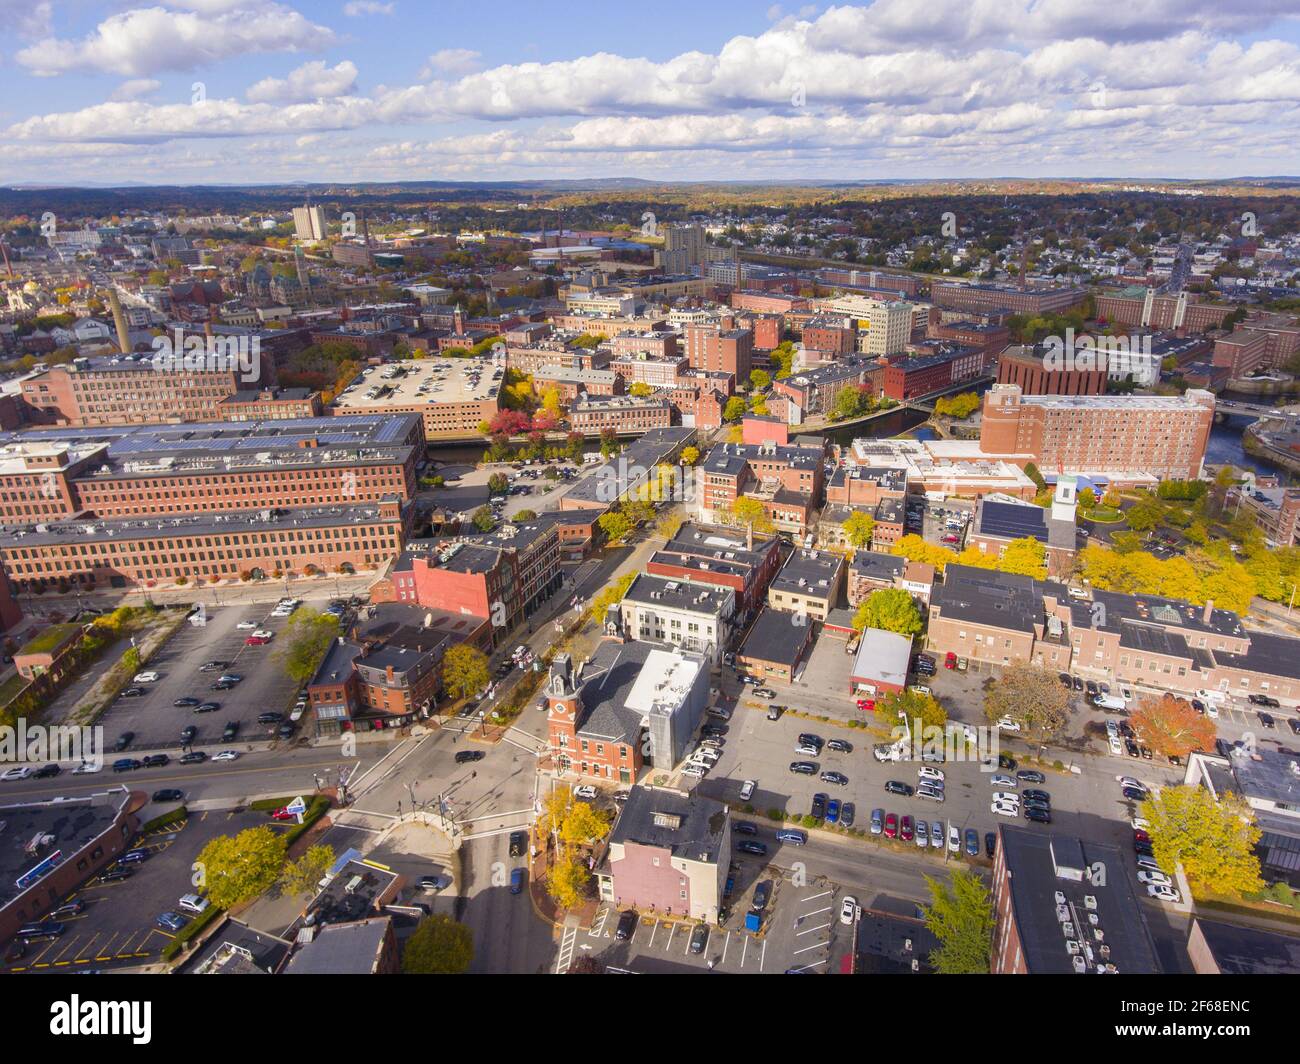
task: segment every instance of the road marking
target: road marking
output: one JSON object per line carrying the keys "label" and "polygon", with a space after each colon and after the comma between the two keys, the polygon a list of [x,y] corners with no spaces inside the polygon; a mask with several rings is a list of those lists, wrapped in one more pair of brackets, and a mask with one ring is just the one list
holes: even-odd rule
{"label": "road marking", "polygon": [[556,974],[563,974],[570,967],[578,930],[577,925],[565,928],[561,943],[559,956],[557,957]]}
{"label": "road marking", "polygon": [[724,940],[724,946],[722,954],[722,961],[725,962],[729,946],[729,942],[731,933],[728,929],[726,933],[726,937]]}
{"label": "road marking", "polygon": [[829,921],[821,925],[796,932],[797,936],[820,931],[832,926]]}
{"label": "road marking", "polygon": [[759,964],[760,973],[762,971],[765,961],[766,948],[768,940],[764,939],[760,955]]}
{"label": "road marking", "polygon": [[821,960],[815,961],[801,967],[789,969],[792,973],[803,972],[808,970],[825,964],[827,960],[823,959]]}
{"label": "road marking", "polygon": [[747,954],[747,949],[749,941],[749,936],[747,935],[742,937],[742,956],[740,962],[742,969],[746,962]]}
{"label": "road marking", "polygon": [[793,954],[796,955],[813,950],[828,947],[829,945],[829,940],[822,942],[793,951]]}
{"label": "road marking", "polygon": [[825,891],[808,897],[802,900],[808,902],[814,901],[824,897],[828,897],[833,896],[833,891]]}
{"label": "road marking", "polygon": [[828,906],[806,913],[800,915],[800,919],[805,919],[831,911],[833,908]]}
{"label": "road marking", "polygon": [[593,922],[591,930],[588,933],[590,937],[600,937],[603,931],[611,910],[608,906],[603,906],[598,910],[596,918]]}

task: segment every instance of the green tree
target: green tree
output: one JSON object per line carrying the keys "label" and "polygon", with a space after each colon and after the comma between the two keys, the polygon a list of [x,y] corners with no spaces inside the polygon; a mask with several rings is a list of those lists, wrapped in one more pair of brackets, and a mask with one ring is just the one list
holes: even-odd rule
{"label": "green tree", "polygon": [[869,628],[883,630],[903,635],[914,636],[921,632],[923,624],[921,615],[910,593],[902,589],[893,588],[874,590],[861,602],[853,619],[853,627],[859,631]]}
{"label": "green tree", "polygon": [[504,494],[509,488],[509,480],[505,473],[498,472],[492,474],[488,481],[488,486],[491,493],[496,494]]}
{"label": "green tree", "polygon": [[1156,861],[1165,870],[1172,871],[1175,864],[1180,864],[1194,893],[1211,893],[1232,896],[1258,891],[1262,885],[1259,862],[1254,851],[1261,835],[1250,807],[1236,794],[1229,792],[1217,798],[1201,786],[1170,786],[1142,803],[1141,815],[1150,822],[1149,832]]}
{"label": "green tree", "polygon": [[488,687],[491,681],[488,657],[481,650],[467,643],[460,643],[448,649],[444,655],[442,665],[442,676],[444,688],[454,697],[465,699]]}
{"label": "green tree", "polygon": [[297,862],[289,862],[284,866],[280,880],[283,892],[292,895],[313,891],[334,863],[336,854],[331,846],[322,844],[310,847]]}
{"label": "green tree", "polygon": [[279,880],[284,865],[287,846],[283,835],[276,832],[268,824],[246,829],[235,836],[217,836],[207,843],[198,856],[195,867],[200,880],[197,884],[216,908],[227,909],[258,896],[270,889]]}
{"label": "green tree", "polygon": [[991,896],[977,874],[967,869],[955,868],[951,875],[951,885],[946,885],[934,878],[925,876],[932,899],[925,912],[925,925],[940,943],[930,955],[930,963],[939,974],[987,974],[990,970],[992,939],[995,922]]}
{"label": "green tree", "polygon": [[766,389],[771,383],[771,374],[761,369],[752,369],[749,376],[749,382],[752,388],[756,390]]}
{"label": "green tree", "polygon": [[733,396],[728,399],[723,412],[723,419],[728,422],[735,422],[740,420],[747,411],[747,405],[745,399],[740,396]]}
{"label": "green tree", "polygon": [[875,523],[874,517],[866,511],[856,510],[843,522],[844,533],[850,545],[856,548],[864,548],[870,545],[873,538]]}
{"label": "green tree", "polygon": [[765,534],[771,534],[775,527],[763,504],[757,500],[741,496],[731,505],[728,515],[732,523],[750,527],[755,531]]}
{"label": "green tree", "polygon": [[338,635],[338,619],[302,605],[292,614],[280,640],[279,656],[286,673],[299,685],[305,684],[311,680],[324,657],[327,649]]}
{"label": "green tree", "polygon": [[481,532],[487,533],[492,531],[496,525],[496,521],[491,509],[486,505],[480,507],[473,512],[471,519],[474,526]]}
{"label": "green tree", "polygon": [[601,515],[597,522],[609,542],[618,542],[630,533],[634,529],[634,524],[626,514],[620,511],[612,510]]}
{"label": "green tree", "polygon": [[443,913],[435,913],[422,919],[403,947],[401,965],[403,974],[443,975],[462,974],[468,971],[474,956],[472,929]]}

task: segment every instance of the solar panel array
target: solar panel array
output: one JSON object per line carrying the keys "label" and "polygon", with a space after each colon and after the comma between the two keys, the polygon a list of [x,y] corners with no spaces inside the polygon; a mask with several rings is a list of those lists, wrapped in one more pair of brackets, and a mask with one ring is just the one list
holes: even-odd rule
{"label": "solar panel array", "polygon": [[985,501],[980,524],[980,532],[984,534],[1015,539],[1029,537],[1046,540],[1047,532],[1043,509],[1036,506],[1025,506]]}

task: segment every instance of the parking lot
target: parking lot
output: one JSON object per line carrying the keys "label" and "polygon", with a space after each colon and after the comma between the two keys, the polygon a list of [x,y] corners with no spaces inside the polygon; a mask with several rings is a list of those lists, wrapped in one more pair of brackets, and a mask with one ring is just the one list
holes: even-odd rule
{"label": "parking lot", "polygon": [[[64,919],[67,930],[54,941],[28,944],[25,955],[5,963],[6,972],[40,972],[74,970],[106,970],[155,962],[174,935],[155,926],[158,915],[167,910],[176,911],[180,896],[197,891],[192,884],[193,865],[204,846],[215,836],[237,833],[245,828],[269,824],[277,831],[285,831],[290,826],[271,822],[265,813],[249,812],[194,814],[181,830],[166,829],[136,840],[135,846],[148,850],[150,858],[134,866],[130,878],[115,882],[104,882],[98,876],[84,884],[66,900],[86,902],[83,913]],[[162,810],[145,811],[146,817]]]}
{"label": "parking lot", "polygon": [[[127,754],[153,750],[179,750],[182,729],[189,724],[199,728],[192,747],[219,747],[227,722],[239,723],[238,741],[244,742],[275,739],[275,725],[257,724],[256,717],[264,711],[285,711],[290,705],[295,686],[282,667],[276,639],[267,645],[245,646],[245,640],[254,630],[237,628],[240,621],[281,634],[288,620],[269,617],[272,605],[208,607],[206,625],[199,627],[185,623],[144,667],[159,674],[157,682],[137,685],[147,693],[137,698],[118,698],[100,720],[108,750],[126,731],[135,733]],[[216,660],[230,662],[225,670],[244,677],[238,685],[226,692],[209,689],[222,671],[199,672],[203,663]],[[194,709],[172,706],[182,696],[220,703],[219,710],[197,714]]]}

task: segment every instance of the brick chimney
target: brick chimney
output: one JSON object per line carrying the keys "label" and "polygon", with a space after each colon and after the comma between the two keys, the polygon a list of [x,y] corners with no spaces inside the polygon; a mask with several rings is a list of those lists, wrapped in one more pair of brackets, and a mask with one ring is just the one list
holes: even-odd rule
{"label": "brick chimney", "polygon": [[1212,615],[1214,607],[1214,603],[1212,599],[1208,599],[1204,605],[1202,617],[1203,623],[1207,625],[1211,623]]}

